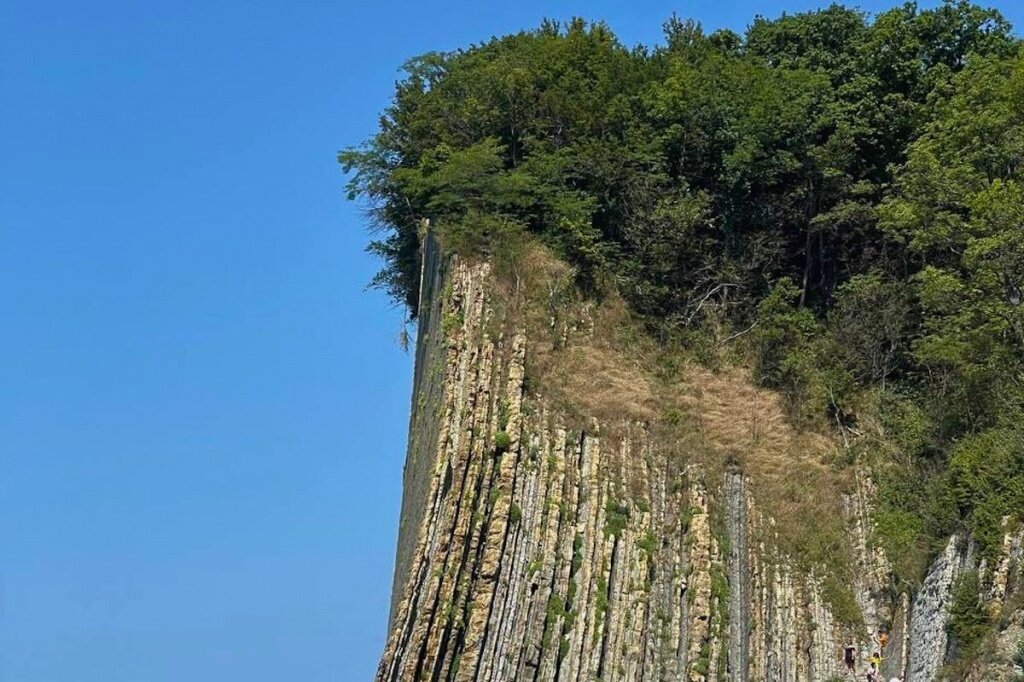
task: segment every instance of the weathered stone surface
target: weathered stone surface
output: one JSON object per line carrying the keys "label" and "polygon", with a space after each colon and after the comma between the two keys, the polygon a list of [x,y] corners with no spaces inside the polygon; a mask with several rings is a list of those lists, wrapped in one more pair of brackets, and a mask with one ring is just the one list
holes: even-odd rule
{"label": "weathered stone surface", "polygon": [[945,549],[935,561],[919,592],[914,596],[910,614],[908,655],[906,675],[906,682],[929,682],[935,679],[940,668],[945,661],[949,643],[946,628],[949,618],[948,609],[956,579],[974,565],[974,553],[972,544],[966,537],[958,536],[950,539]]}
{"label": "weathered stone surface", "polygon": [[1024,676],[1024,611],[1021,607],[1024,591],[1024,528],[1015,527],[1009,517],[1003,521],[1004,532],[1001,550],[995,562],[985,590],[985,605],[990,615],[998,624],[996,635],[984,644],[983,658],[985,665],[976,667],[969,672],[967,682],[1019,682]]}
{"label": "weathered stone surface", "polygon": [[[951,541],[913,602],[889,604],[890,565],[872,540],[871,507],[874,490],[868,475],[860,476],[844,504],[856,566],[853,593],[863,616],[863,627],[839,624],[821,590],[820,574],[805,570],[777,549],[773,520],[761,513],[749,482],[740,470],[716,477],[661,451],[647,424],[571,420],[545,399],[543,387],[526,388],[524,376],[532,340],[520,329],[501,324],[490,294],[488,265],[427,257],[424,278],[431,300],[421,304],[415,390],[390,632],[376,678],[382,681],[428,680],[552,682],[706,680],[805,682],[863,678],[878,630],[891,629],[882,671],[917,682],[934,679],[947,651],[945,624],[951,584],[973,562],[968,542]],[[1021,538],[1008,532],[1004,557],[993,565],[988,595],[993,609],[1003,609],[1020,569]],[[858,660],[854,672],[843,666],[843,647],[855,642]],[[1019,617],[1008,626],[1009,637],[1020,630]]]}

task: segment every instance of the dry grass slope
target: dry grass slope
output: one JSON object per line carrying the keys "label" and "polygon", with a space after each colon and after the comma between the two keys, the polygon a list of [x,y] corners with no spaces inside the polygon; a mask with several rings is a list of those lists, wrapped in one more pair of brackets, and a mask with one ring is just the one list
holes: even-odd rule
{"label": "dry grass slope", "polygon": [[495,285],[505,321],[525,327],[530,343],[528,354],[528,390],[575,420],[574,426],[583,430],[598,421],[604,437],[618,437],[639,423],[652,432],[656,444],[681,467],[694,464],[707,472],[712,481],[728,468],[746,473],[760,509],[774,519],[775,538],[767,538],[806,566],[825,564],[829,572],[842,581],[850,561],[841,497],[852,485],[849,473],[834,464],[843,445],[825,428],[794,427],[778,394],[753,385],[751,367],[729,361],[730,349],[722,349],[722,364],[713,370],[699,364],[685,350],[669,351],[644,332],[620,298],[611,293],[599,301],[582,296],[574,286],[572,270],[540,246],[530,246],[518,264],[500,273]]}

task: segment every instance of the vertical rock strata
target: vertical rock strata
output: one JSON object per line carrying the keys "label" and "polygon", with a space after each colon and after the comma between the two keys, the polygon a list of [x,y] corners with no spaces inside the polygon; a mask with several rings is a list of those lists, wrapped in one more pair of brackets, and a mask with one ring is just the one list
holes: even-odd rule
{"label": "vertical rock strata", "polygon": [[[444,266],[429,248],[425,267],[410,440],[389,637],[378,669],[377,680],[580,682],[598,680],[713,680],[797,682],[843,678],[842,651],[848,641],[866,642],[874,630],[894,617],[881,606],[888,567],[869,539],[870,481],[862,480],[846,504],[858,567],[854,593],[864,617],[864,626],[840,625],[821,592],[818,581],[772,547],[772,521],[761,515],[742,473],[728,473],[718,480],[661,452],[644,424],[573,423],[543,398],[543,387],[525,387],[524,369],[531,342],[524,332],[499,321],[490,293],[489,266],[453,259]],[[937,640],[925,621],[936,616],[920,594],[913,605],[903,646],[913,682],[931,679],[914,643]],[[950,568],[932,582],[944,595],[956,569]],[[960,556],[950,558],[950,567],[967,565]]]}
{"label": "vertical rock strata", "polygon": [[946,547],[933,564],[927,577],[913,600],[909,624],[909,650],[906,674],[906,682],[928,682],[935,679],[939,669],[945,661],[948,644],[946,628],[949,618],[948,609],[956,579],[973,566],[973,548],[967,538],[957,536],[950,539]]}

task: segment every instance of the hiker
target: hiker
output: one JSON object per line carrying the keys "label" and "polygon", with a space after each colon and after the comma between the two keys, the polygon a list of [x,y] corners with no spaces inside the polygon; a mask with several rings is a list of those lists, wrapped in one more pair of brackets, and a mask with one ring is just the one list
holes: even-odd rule
{"label": "hiker", "polygon": [[880,653],[876,651],[869,659],[870,668],[867,677],[868,682],[884,682],[881,677],[880,665],[882,660]]}
{"label": "hiker", "polygon": [[848,670],[852,671],[855,669],[856,657],[856,647],[851,644],[845,647],[844,652],[844,663]]}
{"label": "hiker", "polygon": [[879,642],[879,646],[880,650],[884,651],[889,638],[888,633],[884,630],[880,630],[878,638]]}

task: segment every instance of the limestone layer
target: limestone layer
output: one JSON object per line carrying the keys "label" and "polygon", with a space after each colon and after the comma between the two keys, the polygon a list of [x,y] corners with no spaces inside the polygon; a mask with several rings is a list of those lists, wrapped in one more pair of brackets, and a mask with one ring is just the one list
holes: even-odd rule
{"label": "limestone layer", "polygon": [[[945,611],[954,580],[975,561],[965,541],[952,541],[918,597],[893,600],[886,592],[890,572],[884,556],[871,542],[871,481],[863,476],[844,503],[856,568],[852,590],[864,622],[841,624],[835,616],[813,571],[802,571],[772,543],[772,521],[761,513],[742,471],[715,478],[661,451],[644,424],[572,423],[543,397],[543,387],[525,387],[525,364],[532,347],[525,332],[496,319],[488,266],[453,260],[444,265],[428,253],[418,342],[416,377],[390,632],[377,675],[378,680],[579,682],[597,680],[764,680],[791,682],[863,679],[874,636],[881,628],[893,628],[885,653],[884,672],[920,682],[933,679],[946,654]],[[1011,565],[999,563],[991,572],[999,600],[1005,600]],[[844,664],[845,647],[854,646],[856,662],[852,670]],[[1019,551],[1020,541],[1007,540],[1007,556]]]}

